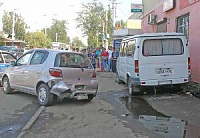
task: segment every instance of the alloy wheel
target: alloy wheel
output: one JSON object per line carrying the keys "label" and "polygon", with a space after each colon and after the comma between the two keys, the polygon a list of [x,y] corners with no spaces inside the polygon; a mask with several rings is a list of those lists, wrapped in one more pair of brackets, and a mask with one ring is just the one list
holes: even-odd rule
{"label": "alloy wheel", "polygon": [[43,87],[42,86],[39,90],[39,94],[38,92],[39,96],[38,94],[40,102],[45,102],[45,101],[47,97],[46,93],[47,95],[47,93],[46,89]]}

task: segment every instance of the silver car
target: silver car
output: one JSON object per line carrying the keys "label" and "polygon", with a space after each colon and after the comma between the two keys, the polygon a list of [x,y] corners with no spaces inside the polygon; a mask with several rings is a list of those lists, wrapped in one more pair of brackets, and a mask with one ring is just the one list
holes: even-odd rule
{"label": "silver car", "polygon": [[65,51],[49,50],[37,49],[35,50],[31,50],[26,53],[19,58],[16,62],[12,62],[9,68],[6,69],[3,75],[2,80],[3,86],[3,90],[5,94],[9,94],[13,92],[13,90],[18,90],[30,94],[37,95],[39,104],[45,106],[52,105],[56,98],[62,99],[66,97],[73,98],[80,100],[84,100],[89,102],[96,96],[98,88],[98,81],[96,77],[96,73],[91,64],[88,58],[84,55],[80,53],[70,52]]}

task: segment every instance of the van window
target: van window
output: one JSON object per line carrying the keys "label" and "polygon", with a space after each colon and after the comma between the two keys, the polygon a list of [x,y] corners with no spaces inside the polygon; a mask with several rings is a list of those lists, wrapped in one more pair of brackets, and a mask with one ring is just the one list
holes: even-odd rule
{"label": "van window", "polygon": [[121,43],[120,52],[120,56],[125,56],[125,48],[127,43],[123,42]]}
{"label": "van window", "polygon": [[173,55],[179,55],[183,54],[184,50],[183,49],[183,45],[181,39],[176,39],[172,38],[174,39],[159,39],[145,40],[143,46],[143,51],[142,51],[144,56],[156,56]]}
{"label": "van window", "polygon": [[128,42],[128,44],[126,52],[127,52],[126,55],[127,56],[133,56],[134,55],[135,47],[135,40],[132,40]]}

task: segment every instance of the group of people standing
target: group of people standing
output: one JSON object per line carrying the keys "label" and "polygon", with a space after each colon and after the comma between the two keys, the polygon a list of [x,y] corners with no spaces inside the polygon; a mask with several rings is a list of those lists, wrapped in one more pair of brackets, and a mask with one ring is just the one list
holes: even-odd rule
{"label": "group of people standing", "polygon": [[88,53],[88,57],[89,57],[94,68],[97,68],[102,71],[115,72],[116,72],[116,62],[119,55],[116,51],[114,47],[110,46],[106,52],[106,49],[103,47],[99,47],[95,49],[93,49],[91,53]]}

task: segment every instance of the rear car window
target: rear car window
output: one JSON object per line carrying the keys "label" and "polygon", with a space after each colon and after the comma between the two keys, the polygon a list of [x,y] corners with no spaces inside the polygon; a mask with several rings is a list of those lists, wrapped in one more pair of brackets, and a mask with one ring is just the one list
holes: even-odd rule
{"label": "rear car window", "polygon": [[184,53],[184,49],[183,44],[181,40],[182,39],[178,39],[174,38],[172,39],[157,39],[145,40],[144,42],[142,51],[144,56],[157,56],[174,55],[182,55]]}
{"label": "rear car window", "polygon": [[61,53],[57,54],[54,65],[56,66],[54,67],[62,67],[77,68],[92,68],[91,64],[89,60],[85,55],[76,53]]}

